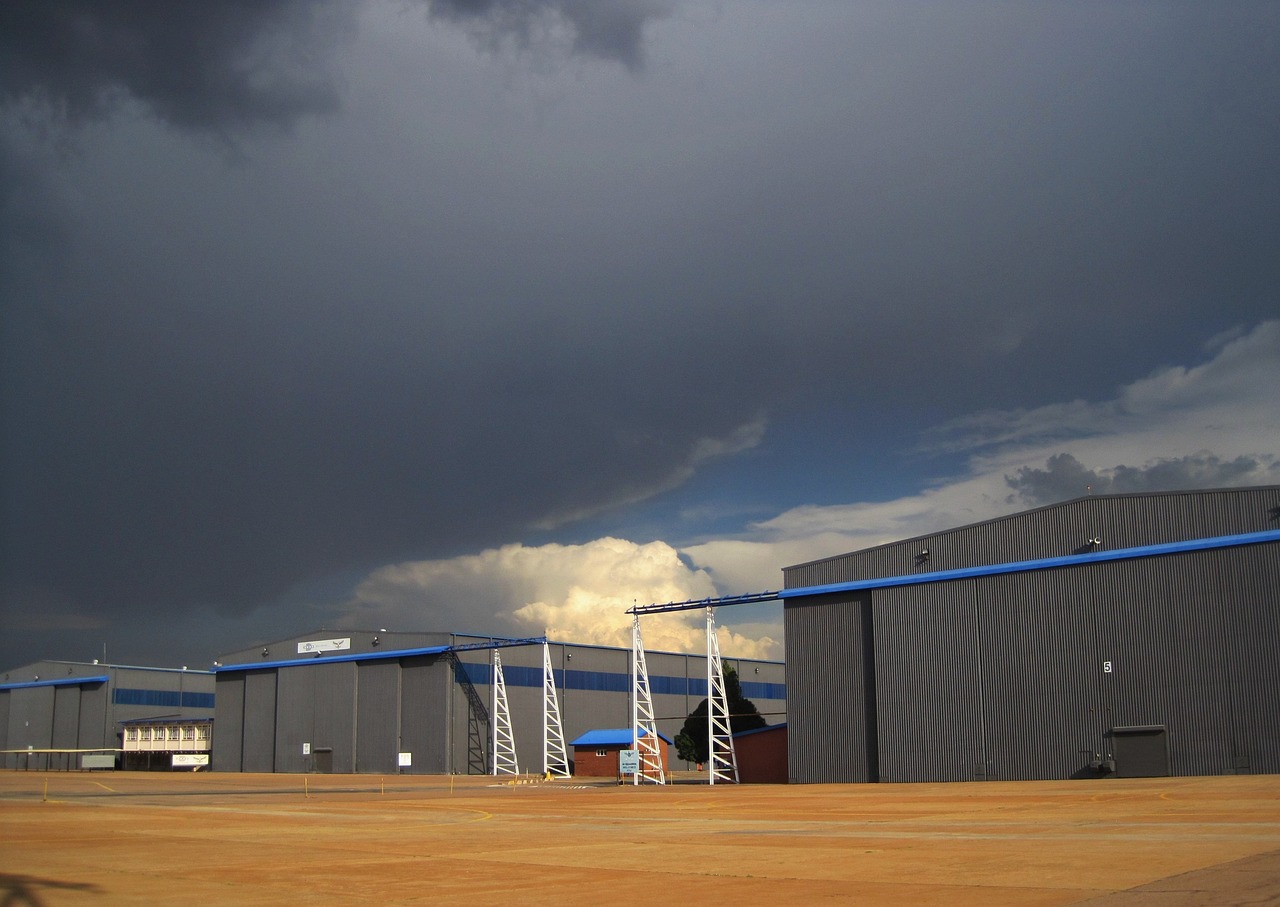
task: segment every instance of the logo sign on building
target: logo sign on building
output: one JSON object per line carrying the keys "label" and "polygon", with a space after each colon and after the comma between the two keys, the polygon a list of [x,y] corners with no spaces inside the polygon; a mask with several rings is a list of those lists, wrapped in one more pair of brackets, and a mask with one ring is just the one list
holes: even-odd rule
{"label": "logo sign on building", "polygon": [[351,638],[328,639],[299,642],[297,646],[298,654],[309,654],[323,652],[347,650],[351,649]]}
{"label": "logo sign on building", "polygon": [[176,753],[172,755],[172,767],[176,768],[185,767],[197,767],[209,765],[209,754],[205,753]]}
{"label": "logo sign on building", "polygon": [[619,766],[621,774],[636,774],[639,770],[639,752],[635,749],[623,749],[619,751]]}

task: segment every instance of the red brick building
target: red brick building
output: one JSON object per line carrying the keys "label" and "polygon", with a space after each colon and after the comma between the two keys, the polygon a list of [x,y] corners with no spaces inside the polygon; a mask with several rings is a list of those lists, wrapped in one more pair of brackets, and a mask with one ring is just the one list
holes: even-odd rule
{"label": "red brick building", "polygon": [[[575,776],[620,778],[620,751],[632,748],[632,730],[628,728],[615,729],[601,729],[589,731],[572,741]],[[664,773],[669,772],[669,751],[672,740],[659,733],[659,748]]]}
{"label": "red brick building", "polygon": [[734,734],[734,747],[740,782],[745,783],[789,783],[787,743],[787,725],[784,723]]}

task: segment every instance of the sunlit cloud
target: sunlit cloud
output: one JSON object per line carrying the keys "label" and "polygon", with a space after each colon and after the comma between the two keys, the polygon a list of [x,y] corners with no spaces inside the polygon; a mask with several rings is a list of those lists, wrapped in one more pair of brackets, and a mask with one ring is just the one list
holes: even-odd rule
{"label": "sunlit cloud", "polygon": [[[506,546],[456,558],[398,564],[376,570],[358,588],[347,619],[365,625],[420,627],[443,612],[458,622],[500,620],[514,632],[590,644],[630,646],[630,606],[778,589],[782,567],[1000,516],[1026,508],[1089,494],[1280,483],[1275,441],[1280,435],[1280,408],[1273,391],[1280,386],[1280,322],[1271,322],[1208,346],[1210,358],[1195,367],[1169,367],[1119,389],[1114,398],[1097,402],[1077,401],[1019,411],[989,412],[954,420],[930,434],[930,443],[971,451],[967,473],[889,501],[796,507],[750,526],[737,538],[712,539],[678,549],[662,541],[643,544],[606,537],[582,545]],[[647,649],[697,653],[705,643],[702,611],[649,615],[642,623]],[[722,652],[737,657],[780,658],[781,619],[737,625],[727,609],[718,630]],[[722,456],[758,444],[762,423],[706,448],[706,456]]]}
{"label": "sunlit cloud", "polygon": [[[489,625],[496,621],[507,626],[513,635],[547,635],[556,641],[630,647],[632,621],[626,611],[635,605],[705,598],[719,594],[705,571],[689,567],[674,548],[663,542],[641,544],[614,538],[603,538],[581,545],[507,546],[457,558],[396,564],[378,569],[359,585],[344,620],[351,625],[417,628],[436,623],[444,613],[459,624],[454,629],[467,633],[467,624]],[[653,615],[644,619],[642,630],[647,649],[695,653],[705,649],[705,628],[701,611]],[[780,638],[749,638],[726,627],[717,628],[723,654],[739,657],[780,658]]]}

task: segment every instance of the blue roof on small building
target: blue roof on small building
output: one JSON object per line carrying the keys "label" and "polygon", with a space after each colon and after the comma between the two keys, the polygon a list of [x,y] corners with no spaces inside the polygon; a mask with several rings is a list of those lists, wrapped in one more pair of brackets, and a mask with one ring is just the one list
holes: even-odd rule
{"label": "blue roof on small building", "polygon": [[[632,728],[619,728],[617,729],[599,729],[588,731],[571,742],[571,746],[629,746],[632,742]],[[659,732],[658,737],[670,745],[672,740]],[[647,732],[643,730],[639,733],[641,737],[647,736]]]}

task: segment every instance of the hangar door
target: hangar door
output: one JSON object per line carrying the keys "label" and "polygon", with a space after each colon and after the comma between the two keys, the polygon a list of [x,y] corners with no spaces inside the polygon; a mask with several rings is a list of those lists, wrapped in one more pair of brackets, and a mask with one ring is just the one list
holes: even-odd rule
{"label": "hangar door", "polygon": [[1171,775],[1167,734],[1165,726],[1115,727],[1111,732],[1117,777],[1164,777]]}

